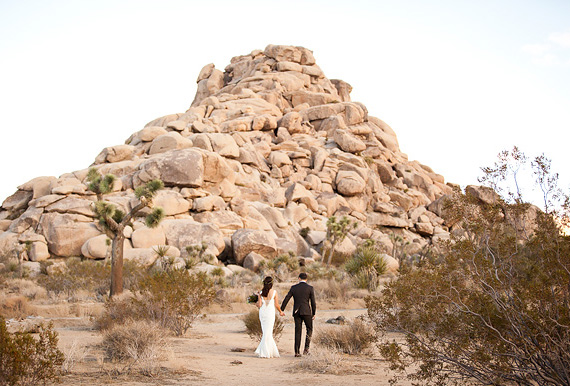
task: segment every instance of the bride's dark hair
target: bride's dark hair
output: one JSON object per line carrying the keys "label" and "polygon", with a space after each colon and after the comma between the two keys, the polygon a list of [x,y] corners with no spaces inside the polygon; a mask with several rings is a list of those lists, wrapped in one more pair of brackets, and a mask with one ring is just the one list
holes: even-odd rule
{"label": "bride's dark hair", "polygon": [[271,289],[273,285],[273,281],[272,277],[269,276],[264,279],[263,283],[264,285],[261,294],[262,297],[267,297],[270,289]]}

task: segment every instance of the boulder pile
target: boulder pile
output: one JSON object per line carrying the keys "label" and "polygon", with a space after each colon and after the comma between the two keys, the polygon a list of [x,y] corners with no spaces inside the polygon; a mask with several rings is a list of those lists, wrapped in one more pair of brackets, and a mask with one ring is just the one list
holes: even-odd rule
{"label": "boulder pile", "polygon": [[[140,218],[126,231],[125,258],[151,264],[158,258],[152,247],[167,245],[169,254],[176,257],[186,254],[186,246],[204,245],[213,265],[222,263],[253,267],[261,261],[291,251],[297,256],[318,260],[321,256],[328,218],[346,216],[359,224],[338,247],[339,252],[350,253],[365,240],[374,239],[392,251],[395,234],[407,243],[407,253],[414,254],[433,240],[449,238],[448,228],[440,212],[438,200],[453,189],[428,166],[410,160],[400,149],[395,132],[382,120],[370,115],[365,105],[350,99],[351,85],[341,80],[328,79],[315,61],[312,51],[302,47],[270,45],[264,49],[233,58],[223,72],[210,63],[198,74],[196,95],[188,111],[157,118],[130,136],[125,143],[103,149],[92,164],[103,174],[111,173],[118,177],[113,192],[104,198],[127,211],[135,204],[134,189],[153,179],[161,179],[166,186],[152,202],[165,210],[166,218],[157,229],[148,229]],[[94,259],[104,258],[110,253],[106,237],[94,219],[92,204],[96,198],[86,187],[87,167],[58,177],[38,177],[18,187],[17,191],[3,202],[0,211],[0,255],[27,246],[28,259],[34,263],[54,257],[82,256]]]}

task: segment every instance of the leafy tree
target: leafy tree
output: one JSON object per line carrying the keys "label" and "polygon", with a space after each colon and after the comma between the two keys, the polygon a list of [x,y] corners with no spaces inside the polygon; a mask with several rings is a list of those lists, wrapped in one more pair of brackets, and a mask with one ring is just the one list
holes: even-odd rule
{"label": "leafy tree", "polygon": [[[135,190],[135,195],[139,202],[126,214],[113,204],[103,200],[103,195],[111,192],[115,181],[116,177],[110,174],[102,176],[96,168],[90,168],[87,176],[88,188],[98,196],[93,209],[97,219],[109,238],[112,239],[111,256],[111,274],[110,297],[122,293],[123,289],[123,249],[125,237],[124,232],[125,227],[131,224],[132,219],[144,208],[152,206],[152,200],[156,193],[158,191],[164,187],[163,182],[159,180],[153,180]],[[164,210],[159,207],[154,207],[152,211],[146,216],[145,223],[150,228],[157,227],[164,216]]]}
{"label": "leafy tree", "polygon": [[328,254],[327,264],[330,265],[334,254],[335,247],[341,242],[345,239],[349,231],[357,227],[357,223],[350,220],[348,217],[344,216],[338,222],[335,216],[331,216],[327,222],[327,232],[326,239],[329,245],[329,248],[325,250],[325,255],[324,257]]}
{"label": "leafy tree", "polygon": [[[367,298],[369,316],[375,323],[380,336],[379,349],[394,370],[400,371],[395,381],[409,370],[407,377],[419,384],[436,385],[570,385],[570,238],[562,233],[560,218],[567,219],[568,198],[556,188],[557,177],[550,174],[550,161],[542,155],[532,162],[536,180],[550,203],[545,212],[539,211],[533,221],[522,224],[526,229],[522,232],[519,217],[533,207],[523,202],[517,183],[513,194],[507,191],[496,203],[484,203],[471,196],[458,192],[450,201],[450,208],[458,220],[452,241],[439,246],[441,253],[422,260],[417,266],[403,265],[398,279],[388,284],[380,296]],[[505,178],[520,169],[506,161],[503,169]],[[403,334],[403,341],[390,338],[389,331]],[[516,163],[524,158],[517,156]]]}

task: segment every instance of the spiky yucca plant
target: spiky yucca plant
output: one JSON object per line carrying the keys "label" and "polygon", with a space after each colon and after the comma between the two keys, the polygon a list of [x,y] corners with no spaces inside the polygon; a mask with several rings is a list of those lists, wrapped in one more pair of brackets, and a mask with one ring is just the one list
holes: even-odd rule
{"label": "spiky yucca plant", "polygon": [[[93,205],[93,210],[100,225],[112,242],[111,256],[112,261],[110,297],[119,294],[123,291],[123,247],[125,238],[124,233],[125,226],[131,225],[132,220],[144,207],[152,207],[152,200],[158,191],[164,187],[162,180],[152,180],[145,185],[136,189],[135,194],[139,201],[128,213],[123,212],[113,204],[103,200],[103,195],[112,192],[116,177],[110,174],[102,176],[96,168],[90,168],[87,177],[88,189],[97,195],[97,202]],[[164,210],[159,207],[154,207],[151,212],[146,216],[145,221],[146,225],[151,228],[158,226],[164,216]]]}

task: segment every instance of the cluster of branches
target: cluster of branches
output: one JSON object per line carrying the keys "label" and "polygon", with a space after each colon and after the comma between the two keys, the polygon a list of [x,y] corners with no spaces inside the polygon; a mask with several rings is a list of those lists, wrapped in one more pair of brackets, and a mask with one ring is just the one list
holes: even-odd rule
{"label": "cluster of branches", "polygon": [[[553,203],[552,191],[557,193],[560,207],[546,206],[545,211],[538,211],[532,223],[517,221],[530,207],[515,193],[493,203],[484,203],[471,196],[457,192],[450,202],[449,212],[456,216],[455,236],[451,242],[440,246],[441,253],[427,258],[415,266],[403,266],[399,278],[386,286],[381,296],[368,299],[369,314],[380,334],[379,349],[399,375],[427,385],[469,384],[498,385],[570,385],[570,238],[562,232],[560,217],[564,215],[568,200],[556,188],[557,177],[550,174],[548,158],[541,156],[540,163],[533,164],[538,184],[545,193],[545,203]],[[403,333],[403,340],[394,340],[392,332]],[[510,170],[508,159],[504,170]]]}

